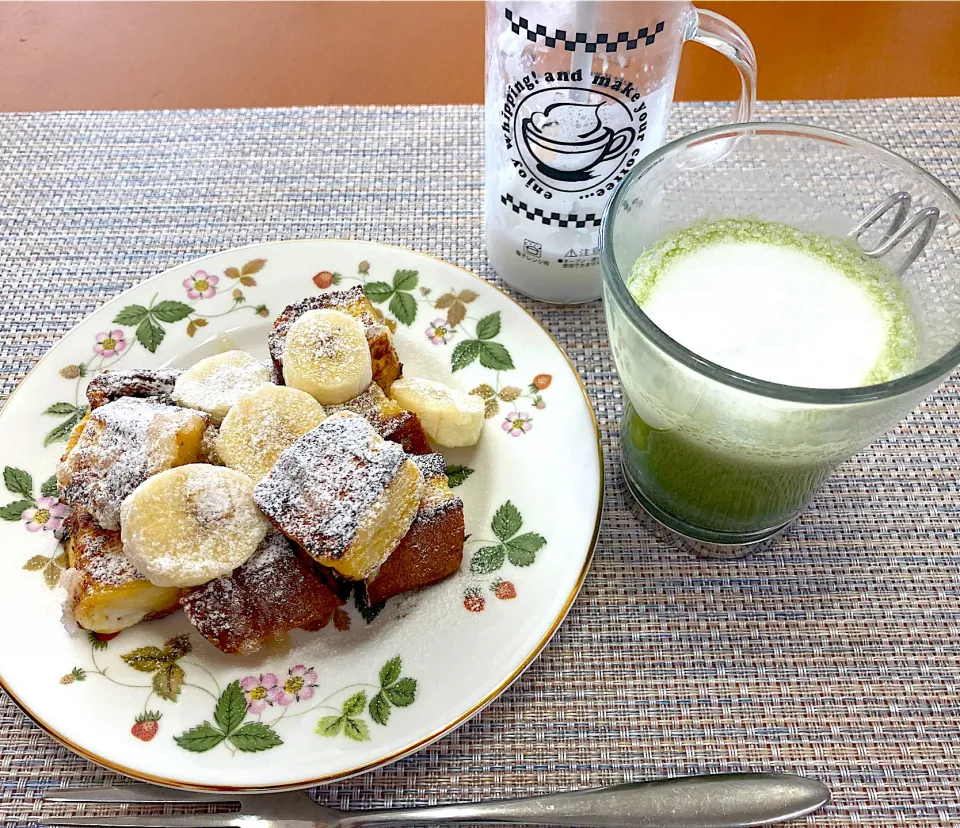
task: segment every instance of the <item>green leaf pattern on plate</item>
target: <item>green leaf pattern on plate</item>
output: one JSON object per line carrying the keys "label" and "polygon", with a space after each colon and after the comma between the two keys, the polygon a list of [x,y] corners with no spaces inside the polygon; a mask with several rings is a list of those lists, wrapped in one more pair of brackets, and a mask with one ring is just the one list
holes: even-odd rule
{"label": "green leaf pattern on plate", "polygon": [[[508,500],[497,509],[491,521],[491,530],[497,542],[493,543],[477,539],[484,544],[471,555],[469,568],[472,575],[483,576],[500,571],[508,561],[513,567],[524,568],[536,563],[537,554],[548,542],[543,536],[535,532],[519,533],[523,526],[522,516],[518,508]],[[481,612],[486,604],[477,586],[472,586],[464,591],[464,607],[472,612]],[[516,597],[516,588],[513,584],[498,577],[489,584],[489,589],[498,598],[506,600]]]}
{"label": "green leaf pattern on plate", "polygon": [[[417,680],[402,674],[402,658],[398,655],[385,662],[378,672],[376,684],[356,683],[342,687],[321,699],[314,699],[318,671],[299,665],[288,670],[286,675],[262,674],[234,680],[221,689],[212,673],[192,661],[180,661],[194,650],[189,635],[181,634],[157,645],[144,645],[120,654],[119,660],[133,675],[118,674],[115,667],[103,666],[97,656],[109,648],[109,642],[93,633],[89,634],[91,667],[75,667],[58,681],[65,686],[96,676],[126,688],[139,688],[144,695],[143,709],[134,721],[157,723],[147,742],[160,728],[161,713],[148,710],[148,703],[155,698],[175,704],[186,689],[202,692],[215,699],[210,717],[172,737],[179,748],[201,754],[222,745],[233,754],[260,752],[284,745],[279,729],[304,728],[304,715],[316,711],[323,714],[310,725],[316,735],[327,737],[343,736],[350,741],[372,741],[371,722],[386,727],[394,707],[408,707],[416,701]],[[149,676],[149,683],[138,683],[137,674]],[[45,566],[48,560],[42,558],[31,566]]]}
{"label": "green leaf pattern on plate", "polygon": [[368,741],[372,738],[369,725],[361,716],[366,706],[371,721],[380,726],[387,726],[393,707],[405,707],[414,703],[418,684],[414,678],[401,677],[402,661],[399,655],[386,662],[379,671],[377,692],[368,700],[368,694],[365,689],[353,693],[343,701],[338,715],[325,715],[317,721],[314,731],[318,736],[331,737],[342,735],[354,741]]}
{"label": "green leaf pattern on plate", "polygon": [[248,752],[258,752],[284,744],[272,726],[259,721],[245,722],[248,712],[247,703],[239,681],[232,681],[217,699],[214,711],[214,723],[206,721],[173,738],[180,747],[192,752],[205,752],[225,742],[235,751]]}

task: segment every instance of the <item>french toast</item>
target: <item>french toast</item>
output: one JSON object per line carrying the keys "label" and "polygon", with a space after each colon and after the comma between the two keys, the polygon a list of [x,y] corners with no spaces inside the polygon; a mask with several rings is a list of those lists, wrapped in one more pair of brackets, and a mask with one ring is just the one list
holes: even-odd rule
{"label": "french toast", "polygon": [[305,549],[317,561],[336,570],[344,579],[362,581],[381,564],[404,537],[418,510],[423,479],[419,469],[398,444],[383,440],[363,417],[346,411],[332,415],[282,453],[270,472],[254,487],[254,501],[277,528]]}
{"label": "french toast", "polygon": [[[285,308],[269,333],[267,363],[236,349],[202,359],[187,370],[152,369],[106,372],[92,378],[86,390],[89,409],[70,435],[56,475],[59,499],[74,510],[63,525],[68,562],[60,583],[69,590],[65,611],[84,629],[106,636],[182,608],[197,632],[225,654],[248,655],[285,641],[292,630],[320,630],[336,617],[338,630],[349,626],[341,606],[354,599],[363,618],[370,620],[388,598],[441,581],[461,568],[465,538],[463,502],[449,488],[443,456],[433,453],[432,444],[468,445],[478,437],[462,421],[465,408],[424,381],[402,381],[402,367],[391,338],[396,328],[357,286],[306,298]],[[413,393],[420,410],[404,402]]]}
{"label": "french toast", "polygon": [[59,462],[63,463],[79,442],[82,435],[91,417],[91,412],[89,410],[83,417],[74,427],[69,436],[63,453]]}
{"label": "french toast", "polygon": [[92,378],[87,386],[86,395],[91,409],[95,409],[105,404],[124,397],[147,399],[166,404],[172,404],[171,396],[176,381],[183,372],[177,369],[135,369],[122,371],[106,371]]}
{"label": "french toast", "polygon": [[344,603],[315,575],[310,566],[301,559],[291,542],[280,532],[270,531],[251,558],[231,574],[186,591],[179,599],[185,614],[201,635],[224,653],[246,655],[256,652],[268,642],[283,637],[288,631],[298,628],[316,630],[326,626],[336,608]]}
{"label": "french toast", "polygon": [[367,389],[357,397],[343,404],[325,407],[330,414],[340,411],[347,411],[363,416],[384,439],[398,443],[408,453],[414,455],[424,455],[432,452],[427,436],[417,415],[404,409],[396,402],[388,397],[376,383],[371,383]]}
{"label": "french toast", "polygon": [[413,457],[424,478],[424,487],[418,512],[409,530],[395,550],[365,584],[367,604],[375,605],[401,593],[420,588],[440,581],[459,570],[462,560],[465,537],[463,501],[449,489],[443,457],[437,453]]}
{"label": "french toast", "polygon": [[67,536],[64,542],[70,568],[66,574],[69,607],[79,626],[90,631],[103,634],[115,633],[140,622],[168,614],[178,607],[179,589],[155,586],[145,579],[124,554],[119,532],[102,529],[87,512],[78,508],[66,521]]}
{"label": "french toast", "polygon": [[306,298],[287,306],[276,319],[272,330],[268,337],[268,347],[275,375],[282,382],[283,374],[283,351],[290,328],[303,314],[313,310],[334,309],[356,318],[363,324],[371,356],[373,379],[384,391],[388,391],[390,386],[402,373],[402,366],[393,345],[389,329],[384,323],[383,315],[377,310],[366,296],[361,285],[352,288],[330,292]]}
{"label": "french toast", "polygon": [[208,420],[206,415],[145,399],[123,397],[98,407],[73,431],[66,453],[56,469],[60,500],[73,508],[85,508],[103,529],[120,529],[120,504],[132,491],[149,477],[161,471],[196,461]]}

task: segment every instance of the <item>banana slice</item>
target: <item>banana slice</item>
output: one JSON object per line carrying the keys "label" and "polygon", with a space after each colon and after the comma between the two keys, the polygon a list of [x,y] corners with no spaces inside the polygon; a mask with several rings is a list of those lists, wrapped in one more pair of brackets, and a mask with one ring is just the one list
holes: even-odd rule
{"label": "banana slice", "polygon": [[223,420],[217,444],[217,454],[224,464],[247,475],[256,482],[269,473],[279,456],[302,436],[317,427],[326,417],[324,409],[312,396],[295,388],[265,384],[252,393],[242,396]]}
{"label": "banana slice", "polygon": [[199,361],[180,376],[175,383],[172,398],[179,406],[207,412],[215,425],[219,425],[230,409],[243,394],[254,391],[263,383],[270,381],[270,369],[263,363],[243,351],[231,350]]}
{"label": "banana slice", "polygon": [[372,380],[372,362],[363,324],[358,320],[340,311],[328,309],[305,312],[289,329],[283,353],[283,372],[286,385],[310,393],[320,404],[339,404],[356,397],[368,387]]}
{"label": "banana slice", "polygon": [[478,443],[484,422],[484,404],[481,398],[449,387],[435,381],[412,378],[400,378],[392,384],[389,395],[404,408],[416,414],[429,438],[440,445],[450,447],[466,447]]}
{"label": "banana slice", "polygon": [[121,504],[121,537],[124,551],[133,565],[154,585],[184,587],[195,586],[230,573],[250,557],[265,536],[270,525],[252,500],[254,482],[243,473],[226,468],[192,463],[160,473],[144,481]]}

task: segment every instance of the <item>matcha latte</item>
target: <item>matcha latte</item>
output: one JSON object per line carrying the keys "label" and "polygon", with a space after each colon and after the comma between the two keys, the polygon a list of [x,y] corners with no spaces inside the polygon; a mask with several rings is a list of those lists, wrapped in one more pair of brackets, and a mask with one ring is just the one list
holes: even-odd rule
{"label": "matcha latte", "polygon": [[637,303],[662,330],[689,350],[726,368],[758,379],[794,386],[825,388],[841,388],[880,383],[911,372],[916,352],[916,327],[895,274],[843,241],[804,232],[785,224],[747,220],[725,220],[705,223],[671,234],[646,251],[635,264],[627,287]]}
{"label": "matcha latte", "polygon": [[[682,346],[714,364],[755,379],[802,388],[837,389],[881,383],[913,371],[917,349],[917,329],[903,289],[893,273],[848,242],[805,232],[784,224],[745,219],[703,222],[660,239],[638,257],[627,285],[632,297],[657,327]],[[633,393],[623,427],[624,467],[642,491],[645,506],[677,523],[709,528],[717,532],[762,532],[791,520],[850,447],[834,443],[826,421],[815,408],[793,405],[755,407],[748,394],[716,400],[694,380],[685,382],[672,362],[645,366],[644,390]]]}

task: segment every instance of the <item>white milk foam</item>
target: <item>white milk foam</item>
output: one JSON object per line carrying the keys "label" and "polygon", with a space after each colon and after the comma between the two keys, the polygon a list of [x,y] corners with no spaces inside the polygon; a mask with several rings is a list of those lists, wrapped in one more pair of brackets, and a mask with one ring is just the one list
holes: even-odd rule
{"label": "white milk foam", "polygon": [[640,261],[633,277],[647,276],[645,295],[640,303],[644,311],[664,332],[690,350],[715,363],[755,378],[793,386],[825,388],[853,387],[887,379],[890,352],[899,350],[904,332],[901,320],[910,313],[901,304],[891,313],[891,302],[878,299],[876,284],[858,272],[800,247],[722,236],[712,243],[686,246],[686,251],[657,264],[655,275],[643,274]]}
{"label": "white milk foam", "polygon": [[858,386],[870,372],[886,345],[886,325],[874,303],[864,290],[835,269],[808,254],[768,244],[736,241],[722,243],[688,254],[662,274],[643,309],[659,327],[690,350],[725,367],[756,378],[797,386],[832,388]]}

